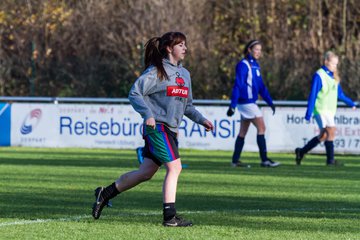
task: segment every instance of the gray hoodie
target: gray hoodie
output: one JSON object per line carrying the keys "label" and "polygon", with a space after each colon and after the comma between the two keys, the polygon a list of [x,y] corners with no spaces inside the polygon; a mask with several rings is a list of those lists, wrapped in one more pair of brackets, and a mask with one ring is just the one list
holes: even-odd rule
{"label": "gray hoodie", "polygon": [[152,117],[155,119],[156,123],[164,123],[172,132],[177,132],[184,114],[194,122],[201,124],[206,120],[195,108],[192,104],[192,94],[190,73],[180,64],[177,66],[171,64],[169,60],[163,58],[163,65],[167,74],[168,74],[169,80],[160,80],[157,76],[157,69],[153,66],[148,67],[137,80],[136,80],[129,93],[129,99],[131,104],[136,111],[141,114],[144,121]]}

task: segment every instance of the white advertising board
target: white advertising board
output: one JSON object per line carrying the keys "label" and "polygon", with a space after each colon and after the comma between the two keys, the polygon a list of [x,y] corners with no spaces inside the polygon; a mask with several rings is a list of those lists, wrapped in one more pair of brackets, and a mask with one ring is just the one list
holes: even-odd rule
{"label": "white advertising board", "polygon": [[[306,108],[297,108],[286,107],[282,108],[277,108],[276,114],[272,117],[269,111],[265,111],[265,115],[267,128],[267,142],[269,146],[268,150],[276,152],[281,151],[293,151],[295,147],[301,147],[315,136],[319,134],[319,129],[314,118],[308,123],[304,118]],[[339,153],[360,153],[360,115],[358,109],[342,108],[338,108],[335,118],[336,130],[336,136],[334,141],[335,151]],[[312,150],[312,152],[324,152],[324,144],[322,143]]]}
{"label": "white advertising board", "polygon": [[[73,147],[96,148],[135,148],[144,144],[142,138],[142,117],[129,105],[67,104],[35,104],[13,103],[11,113],[11,146],[51,147]],[[196,108],[215,124],[215,130],[207,133],[204,128],[184,117],[179,129],[179,142],[180,148],[233,150],[235,140],[240,128],[240,118],[238,112],[231,118],[226,116],[227,107],[219,106],[200,106]],[[296,147],[300,147],[318,133],[317,125],[313,120],[307,123],[303,117],[305,113],[305,108],[278,107],[274,116],[269,108],[265,106],[262,110],[264,116],[266,129],[267,148],[269,152],[292,152]],[[339,109],[336,118],[337,130],[335,144],[336,151],[347,153],[360,153],[360,118],[358,110],[354,111],[350,109]],[[257,151],[256,136],[256,129],[251,126],[245,140],[244,151]],[[320,145],[313,151],[324,152],[324,146]]]}
{"label": "white advertising board", "polygon": [[140,115],[133,110],[131,106],[127,105],[96,105],[74,104],[13,104],[12,108],[11,129],[11,145],[42,147],[74,147],[97,148],[131,148],[142,145],[141,130],[142,121]]}

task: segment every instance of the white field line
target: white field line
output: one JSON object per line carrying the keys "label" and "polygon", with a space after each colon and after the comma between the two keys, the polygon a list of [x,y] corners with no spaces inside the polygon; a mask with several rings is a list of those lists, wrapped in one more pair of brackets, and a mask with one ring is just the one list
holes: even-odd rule
{"label": "white field line", "polygon": [[[189,215],[194,214],[203,214],[224,213],[238,213],[271,212],[300,212],[298,213],[305,212],[314,212],[318,211],[331,213],[332,212],[360,212],[360,208],[330,208],[326,209],[308,208],[295,208],[293,209],[257,209],[241,210],[239,209],[235,210],[221,211],[217,210],[195,211],[181,211],[181,214],[185,214]],[[56,219],[55,218],[51,219],[46,219],[24,220],[19,220],[11,222],[6,222],[0,223],[0,228],[3,227],[17,225],[24,225],[42,223],[57,222],[61,222],[78,221],[82,219],[92,219],[92,216],[88,215],[79,215],[81,216],[76,216],[60,218]],[[162,211],[139,213],[124,213],[118,215],[120,216],[152,216],[161,215]],[[100,218],[109,218],[104,216]],[[115,216],[110,216],[113,217]]]}
{"label": "white field line", "polygon": [[89,218],[92,216],[87,215],[83,215],[81,216],[77,216],[60,218],[56,219],[44,219],[26,220],[20,220],[12,222],[6,222],[0,223],[0,227],[10,226],[15,225],[22,225],[39,223],[58,222],[77,221],[81,220],[82,219]]}

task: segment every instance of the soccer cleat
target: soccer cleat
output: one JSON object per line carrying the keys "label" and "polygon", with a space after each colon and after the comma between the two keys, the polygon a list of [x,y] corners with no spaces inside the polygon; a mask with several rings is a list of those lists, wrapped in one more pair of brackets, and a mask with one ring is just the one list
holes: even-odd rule
{"label": "soccer cleat", "polygon": [[[99,193],[99,192],[101,189],[101,187],[97,187],[99,188],[95,189],[95,195],[94,193],[96,200],[97,198],[97,197]],[[111,201],[109,200],[108,199],[106,206],[111,208],[112,206],[113,208],[113,205]]]}
{"label": "soccer cleat", "polygon": [[345,166],[345,164],[336,160],[332,161],[334,162],[329,163],[325,164],[328,166],[333,167],[340,167]]}
{"label": "soccer cleat", "polygon": [[102,196],[101,196],[104,189],[104,187],[98,187],[95,191],[96,202],[94,202],[92,210],[92,217],[93,215],[94,219],[98,219],[100,217],[103,207],[109,204],[109,201],[104,199]]}
{"label": "soccer cleat", "polygon": [[236,163],[232,163],[231,166],[234,167],[239,167],[250,168],[251,166],[251,165],[243,163],[240,161]]}
{"label": "soccer cleat", "polygon": [[296,165],[301,165],[301,160],[303,159],[304,155],[303,153],[302,155],[301,148],[296,148],[295,150],[295,154],[296,158],[295,156]]}
{"label": "soccer cleat", "polygon": [[142,154],[143,152],[144,147],[143,149],[143,147],[140,147],[136,148],[137,157],[139,164],[142,164],[144,162],[144,158]]}
{"label": "soccer cleat", "polygon": [[179,216],[175,215],[173,218],[167,221],[164,220],[163,222],[163,226],[170,227],[188,227],[193,225],[191,221],[188,221],[184,219]]}
{"label": "soccer cleat", "polygon": [[280,164],[279,162],[275,162],[270,159],[266,159],[268,160],[261,162],[260,166],[263,167],[276,167],[280,165]]}

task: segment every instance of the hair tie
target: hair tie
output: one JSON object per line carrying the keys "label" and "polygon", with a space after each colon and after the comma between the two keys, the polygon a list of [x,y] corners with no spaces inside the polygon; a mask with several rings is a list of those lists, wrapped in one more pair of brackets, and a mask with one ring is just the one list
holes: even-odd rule
{"label": "hair tie", "polygon": [[256,40],[255,40],[250,44],[249,44],[248,48],[251,48],[255,45],[260,44],[260,41]]}

